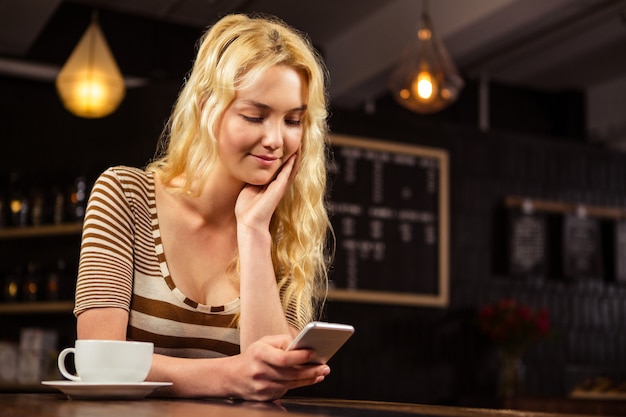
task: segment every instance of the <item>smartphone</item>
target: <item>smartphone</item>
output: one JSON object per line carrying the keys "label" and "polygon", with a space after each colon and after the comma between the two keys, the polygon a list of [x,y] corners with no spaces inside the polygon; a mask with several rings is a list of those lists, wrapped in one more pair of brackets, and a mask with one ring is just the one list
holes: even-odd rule
{"label": "smartphone", "polygon": [[304,349],[315,349],[316,355],[311,362],[316,364],[327,363],[330,359],[352,335],[355,330],[353,326],[345,324],[321,322],[318,321],[309,323],[305,326],[288,347],[287,350]]}

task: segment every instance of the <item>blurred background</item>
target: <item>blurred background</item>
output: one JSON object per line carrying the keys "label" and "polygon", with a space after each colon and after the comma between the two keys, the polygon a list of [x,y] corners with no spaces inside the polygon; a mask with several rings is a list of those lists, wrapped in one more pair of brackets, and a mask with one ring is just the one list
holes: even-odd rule
{"label": "blurred background", "polygon": [[[331,376],[322,385],[302,390],[303,395],[467,405],[498,405],[499,361],[496,348],[477,326],[477,311],[485,305],[511,299],[534,310],[545,309],[550,317],[551,336],[535,343],[524,355],[523,393],[528,398],[568,399],[575,388],[603,376],[614,386],[626,377],[626,289],[619,264],[623,250],[619,233],[626,203],[626,73],[626,0],[433,0],[427,5],[432,24],[465,83],[456,101],[441,111],[420,115],[397,104],[388,88],[389,75],[397,68],[409,43],[414,41],[424,4],[416,0],[350,0],[307,2],[277,0],[0,0],[0,194],[4,203],[0,236],[0,279],[4,284],[0,352],[18,359],[19,351],[63,348],[75,338],[71,302],[78,252],[81,211],[93,179],[106,167],[119,164],[144,166],[154,154],[156,143],[195,54],[196,42],[206,28],[227,12],[270,13],[307,33],[323,57],[330,72],[330,125],[333,133],[369,140],[442,150],[448,159],[446,207],[436,207],[435,214],[450,221],[446,235],[440,235],[448,254],[445,304],[438,306],[331,299],[326,305],[326,320],[352,323],[358,332],[333,360]],[[127,86],[126,95],[115,112],[98,120],[78,117],[65,110],[54,87],[55,78],[89,25],[94,12]],[[520,204],[507,204],[509,196],[532,202],[541,219],[539,262],[521,269],[511,261],[514,216],[529,215]],[[564,264],[569,249],[564,232],[567,217],[585,208],[595,225],[585,228],[595,263],[570,274]],[[32,210],[37,194],[47,202],[43,225],[55,225],[53,196],[63,199],[59,223],[65,228],[37,229],[31,213],[20,225],[8,209],[13,195],[21,195]],[[17,359],[14,373],[4,377],[0,390],[39,389],[37,382],[46,376],[45,364],[22,370],[22,382],[15,384],[20,367]],[[378,280],[393,284],[394,268],[387,264]],[[49,288],[59,274],[63,276],[56,293]],[[413,279],[421,280],[419,266]]]}

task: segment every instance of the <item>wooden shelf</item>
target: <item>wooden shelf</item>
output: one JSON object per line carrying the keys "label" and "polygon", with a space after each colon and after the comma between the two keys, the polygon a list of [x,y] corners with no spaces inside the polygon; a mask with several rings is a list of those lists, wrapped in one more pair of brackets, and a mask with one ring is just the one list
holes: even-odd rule
{"label": "wooden shelf", "polygon": [[0,304],[0,314],[34,314],[57,313],[72,313],[74,306],[74,301],[51,301],[47,302],[43,301],[41,302],[24,302],[4,303]]}
{"label": "wooden shelf", "polygon": [[617,207],[599,206],[559,201],[537,199],[514,196],[507,196],[504,201],[505,206],[511,208],[522,208],[526,207],[531,210],[535,210],[541,212],[545,212],[561,214],[574,214],[578,213],[600,218],[604,218],[614,220],[621,220],[626,218],[626,209],[621,207]]}
{"label": "wooden shelf", "polygon": [[440,288],[440,293],[435,295],[377,291],[357,289],[329,289],[328,294],[328,300],[350,302],[372,303],[377,304],[420,306],[439,307],[445,307],[448,302],[448,296],[447,287]]}
{"label": "wooden shelf", "polygon": [[82,223],[65,223],[67,224],[53,225],[32,226],[20,228],[16,227],[0,229],[0,240],[33,237],[57,236],[62,235],[78,234],[82,232]]}

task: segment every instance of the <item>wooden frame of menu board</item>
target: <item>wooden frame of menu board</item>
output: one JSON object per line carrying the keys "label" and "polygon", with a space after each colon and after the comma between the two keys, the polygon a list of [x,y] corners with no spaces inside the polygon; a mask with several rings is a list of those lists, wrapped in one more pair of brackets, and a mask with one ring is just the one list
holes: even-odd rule
{"label": "wooden frame of menu board", "polygon": [[445,307],[449,301],[449,163],[447,151],[440,149],[339,135],[331,135],[332,156],[329,164],[330,214],[336,241],[335,259],[330,272],[331,285],[328,298],[332,300],[420,306]]}

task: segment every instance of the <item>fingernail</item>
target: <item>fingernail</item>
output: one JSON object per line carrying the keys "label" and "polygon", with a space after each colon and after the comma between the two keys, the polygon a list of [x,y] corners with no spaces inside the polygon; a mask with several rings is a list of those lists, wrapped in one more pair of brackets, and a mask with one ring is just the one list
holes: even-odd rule
{"label": "fingernail", "polygon": [[325,366],[322,370],[322,375],[325,376],[329,375],[330,371],[330,368],[327,366]]}

